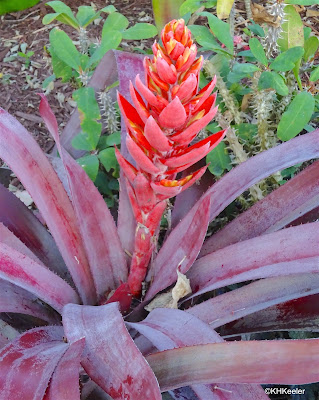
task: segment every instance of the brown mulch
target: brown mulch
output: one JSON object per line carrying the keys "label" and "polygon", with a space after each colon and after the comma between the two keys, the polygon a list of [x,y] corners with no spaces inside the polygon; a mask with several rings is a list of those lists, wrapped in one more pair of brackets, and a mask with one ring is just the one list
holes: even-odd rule
{"label": "brown mulch", "polygon": [[[39,99],[38,93],[43,91],[42,82],[52,74],[49,57],[45,49],[49,44],[49,33],[53,26],[62,25],[55,21],[51,24],[46,26],[42,25],[42,18],[53,10],[42,2],[29,9],[20,12],[8,14],[0,17],[0,78],[0,87],[1,93],[0,106],[8,111],[18,119],[32,134],[45,152],[50,152],[53,146],[53,142],[46,129],[38,113]],[[53,89],[47,96],[61,128],[65,126],[76,104],[72,101],[72,93],[74,89],[68,84],[57,81]],[[116,1],[94,0],[93,2],[98,10],[105,7],[107,3],[112,4],[133,23],[138,22],[153,22],[152,10],[150,1],[142,1],[130,0]],[[26,68],[24,59],[20,57],[9,57],[20,51],[17,47],[24,43],[27,43],[26,52],[33,50],[34,54],[30,60],[30,66]],[[91,0],[65,0],[64,3],[71,7],[74,12],[79,5],[91,5]],[[88,31],[91,38],[100,37],[102,25],[92,25]],[[64,25],[63,28],[69,35],[75,39],[74,30]],[[123,49],[127,48],[130,44],[124,43]]]}
{"label": "brown mulch", "polygon": [[[43,1],[34,7],[20,12],[5,15],[0,17],[0,105],[12,114],[32,133],[43,150],[48,153],[54,145],[44,126],[38,113],[39,97],[37,93],[42,91],[42,82],[52,74],[49,57],[45,49],[49,44],[49,33],[53,26],[61,25],[55,21],[47,26],[43,26],[42,17],[53,10]],[[98,10],[108,4],[112,4],[133,23],[140,22],[153,22],[151,0],[93,0]],[[52,91],[46,95],[61,127],[65,126],[76,104],[72,100],[73,88],[68,84],[57,81]],[[319,16],[309,17],[307,13],[309,9],[317,9],[313,7],[306,7],[300,11],[306,26],[312,27],[314,33],[319,35]],[[19,45],[26,43],[26,51],[33,51],[30,66],[26,66],[23,57],[11,57],[20,50]],[[91,5],[91,0],[65,0],[65,3],[75,11],[79,5]],[[92,25],[89,30],[90,37],[94,38],[100,36],[102,25]],[[74,30],[64,25],[63,29],[75,39]],[[241,15],[245,15],[243,4],[238,1],[238,10]],[[129,50],[132,48],[132,43],[123,42],[122,47]],[[239,24],[241,29],[245,25]],[[134,43],[135,47],[141,43]]]}

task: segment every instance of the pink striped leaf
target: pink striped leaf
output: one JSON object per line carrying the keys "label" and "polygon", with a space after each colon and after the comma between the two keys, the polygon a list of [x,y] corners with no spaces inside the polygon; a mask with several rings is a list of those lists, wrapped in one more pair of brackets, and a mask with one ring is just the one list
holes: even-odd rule
{"label": "pink striped leaf", "polygon": [[83,338],[79,340],[71,343],[69,347],[60,360],[53,374],[47,393],[46,400],[80,400],[79,377],[80,362],[85,343],[85,339]]}
{"label": "pink striped leaf", "polygon": [[226,336],[236,336],[245,333],[249,333],[269,331],[287,331],[298,330],[314,332],[318,331],[319,309],[319,294],[314,294],[309,296],[287,301],[284,303],[272,306],[266,309],[251,314],[229,323],[222,328],[222,334]]}
{"label": "pink striped leaf", "polygon": [[316,208],[319,204],[319,160],[308,167],[296,176],[250,208],[250,209],[240,215],[222,229],[208,239],[205,243],[200,253],[200,257],[235,243],[258,236],[279,230],[299,217]]}
{"label": "pink striped leaf", "polygon": [[160,291],[166,288],[177,280],[177,268],[181,272],[185,274],[193,264],[199,252],[205,237],[207,230],[209,213],[210,201],[209,197],[201,199],[197,204],[187,215],[183,221],[183,229],[175,228],[165,241],[151,268],[151,275],[150,279],[152,282],[145,298],[146,301],[150,300]]}
{"label": "pink striped leaf", "polygon": [[[68,347],[62,340],[63,331],[61,327],[48,326],[30,330],[18,337],[0,351],[0,399],[5,400],[14,398],[14,400],[42,400],[44,396],[49,382],[56,366]],[[29,373],[32,369],[32,374]]]}
{"label": "pink striped leaf", "polygon": [[0,184],[0,221],[36,255],[48,268],[56,273],[64,279],[69,280],[69,273],[58,249],[51,235],[30,210],[13,194]]}
{"label": "pink striped leaf", "polygon": [[78,229],[75,214],[71,203],[60,181],[45,155],[32,137],[20,123],[6,112],[0,108],[0,156],[12,169],[16,174],[32,197],[45,220],[53,237],[64,259],[82,299],[86,303],[95,303],[95,298],[94,285],[85,253],[82,240]]}
{"label": "pink striped leaf", "polygon": [[[251,283],[245,286],[217,296],[188,309],[187,312],[209,324],[211,328],[215,329],[225,324],[256,312],[281,303],[313,294],[319,293],[319,273],[311,274],[306,274],[302,273],[285,277],[276,277],[264,279]],[[258,324],[260,320],[254,317]]]}
{"label": "pink striped leaf", "polygon": [[[162,351],[179,347],[189,346],[202,344],[223,342],[222,338],[205,323],[183,311],[170,309],[163,309],[157,308],[151,312],[145,320],[139,323],[129,323],[128,325],[136,330],[150,340],[158,350]],[[196,385],[192,386],[192,390],[197,396],[189,399],[210,400],[263,400],[268,399],[261,387],[247,385],[244,390],[238,385],[227,385],[227,390],[224,384],[220,385],[218,389],[214,389],[215,385],[211,383],[210,385]]]}
{"label": "pink striped leaf", "polygon": [[95,285],[98,297],[99,299],[106,293],[116,288],[127,279],[127,266],[124,254],[113,218],[104,200],[84,170],[61,146],[59,138],[57,121],[44,95],[41,95],[40,110],[41,115],[56,143],[66,169],[71,193],[72,200],[89,262]]}
{"label": "pink striped leaf", "polygon": [[78,303],[80,299],[74,289],[61,278],[42,265],[37,263],[25,255],[4,244],[0,243],[0,279],[10,282],[28,291],[32,294],[38,297],[59,312],[60,312],[65,304],[70,303]]}
{"label": "pink striped leaf", "polygon": [[249,341],[229,342],[199,345],[173,349],[153,354],[146,357],[158,380],[162,391],[172,390],[179,387],[197,384],[207,384],[211,382],[222,383],[226,382],[237,383],[291,384],[295,385],[315,382],[319,381],[319,339],[309,339],[307,340],[261,341]]}
{"label": "pink striped leaf", "polygon": [[238,282],[274,276],[281,276],[299,273],[310,272],[319,272],[319,260],[318,231],[319,223],[313,223],[289,228],[234,244],[207,255],[197,260],[188,274],[195,295]]}
{"label": "pink striped leaf", "polygon": [[102,306],[94,307],[69,304],[65,306],[62,314],[64,327],[66,336],[69,342],[72,343],[84,337],[86,342],[82,364],[88,375],[106,392],[115,400],[125,399],[130,400],[150,399],[161,400],[161,396],[157,382],[152,371],[130,337],[116,303],[112,303]]}
{"label": "pink striped leaf", "polygon": [[312,132],[295,138],[257,155],[249,159],[230,171],[210,188],[204,196],[211,197],[210,222],[234,200],[247,189],[259,181],[267,177],[273,173],[299,163],[315,158],[319,158],[319,129]]}

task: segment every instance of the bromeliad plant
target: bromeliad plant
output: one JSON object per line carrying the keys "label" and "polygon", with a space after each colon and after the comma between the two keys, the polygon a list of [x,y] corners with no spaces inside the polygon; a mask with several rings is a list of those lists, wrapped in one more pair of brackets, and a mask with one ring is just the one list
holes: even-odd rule
{"label": "bromeliad plant", "polygon": [[[174,227],[148,267],[148,260],[152,247],[151,240],[167,198],[180,192],[203,172],[187,172],[186,178],[178,179],[177,173],[191,166],[222,138],[223,133],[188,147],[203,120],[213,115],[214,95],[210,95],[213,83],[197,94],[198,71],[202,59],[197,59],[188,30],[181,21],[172,21],[162,33],[163,47],[155,43],[153,60],[146,59],[147,75],[145,85],[138,76],[136,82],[139,93],[131,86],[132,98],[135,108],[119,96],[127,128],[127,148],[137,163],[135,167],[117,153],[126,177],[122,181],[117,227],[103,199],[85,172],[60,145],[57,122],[45,98],[41,98],[40,113],[57,143],[67,179],[61,181],[31,135],[4,110],[0,109],[0,156],[14,171],[33,198],[49,230],[5,188],[0,189],[0,309],[9,324],[1,323],[0,380],[0,399],[52,400],[107,399],[120,400],[161,399],[161,392],[169,391],[171,398],[195,400],[264,400],[268,398],[258,383],[300,384],[319,381],[319,340],[255,341],[225,342],[215,330],[222,327],[223,336],[231,336],[257,330],[276,330],[280,320],[280,329],[299,329],[308,315],[307,328],[316,326],[318,311],[315,306],[309,313],[309,301],[316,303],[319,290],[318,222],[302,223],[317,220],[318,196],[318,162],[314,163],[204,242],[208,223],[247,188],[275,172],[301,162],[319,157],[319,132],[315,131],[261,153],[235,168],[205,191],[201,183],[178,195],[173,212]],[[155,308],[145,318],[143,306],[176,282],[178,270],[180,278],[187,274],[193,292],[191,306],[179,303],[181,309]],[[238,289],[202,299],[199,295],[236,283],[254,281]],[[148,288],[140,306],[131,305],[131,295],[138,295],[147,268]],[[177,282],[170,294],[177,304],[181,282]],[[249,315],[262,310],[262,320],[249,319]],[[160,308],[170,303],[161,297],[155,299]],[[128,263],[124,255],[135,249],[133,257]],[[124,311],[130,308],[130,314],[122,316],[116,300]],[[17,317],[8,319],[8,313],[15,313]],[[308,304],[306,311],[300,308],[302,304]]]}

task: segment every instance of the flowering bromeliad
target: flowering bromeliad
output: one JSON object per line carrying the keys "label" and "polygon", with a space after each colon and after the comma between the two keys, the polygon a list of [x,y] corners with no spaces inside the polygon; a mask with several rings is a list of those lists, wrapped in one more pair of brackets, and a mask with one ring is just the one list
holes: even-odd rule
{"label": "flowering bromeliad", "polygon": [[206,166],[180,179],[176,179],[178,173],[186,170],[205,156],[223,139],[225,131],[219,132],[204,139],[195,144],[190,145],[198,133],[210,122],[217,112],[215,105],[216,94],[211,94],[215,85],[215,79],[198,92],[199,74],[203,61],[203,57],[196,58],[197,49],[191,38],[191,33],[185,25],[184,20],[173,20],[164,27],[161,36],[163,47],[155,42],[153,46],[154,59],[145,58],[144,63],[146,86],[137,74],[135,83],[137,91],[130,82],[130,91],[134,107],[122,96],[118,94],[118,102],[125,121],[127,132],[126,145],[137,166],[131,164],[116,150],[119,163],[127,179],[127,189],[137,223],[135,239],[135,247],[128,280],[130,291],[135,296],[139,295],[154,245],[154,237],[169,198],[175,196],[189,187],[203,175],[206,170]]}

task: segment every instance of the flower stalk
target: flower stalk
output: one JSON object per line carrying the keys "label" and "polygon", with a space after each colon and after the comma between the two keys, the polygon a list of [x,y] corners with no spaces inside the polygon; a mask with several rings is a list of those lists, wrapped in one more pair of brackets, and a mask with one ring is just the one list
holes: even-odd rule
{"label": "flower stalk", "polygon": [[131,293],[135,296],[140,296],[142,285],[155,244],[155,235],[166,207],[168,199],[175,196],[185,190],[198,180],[205,173],[207,165],[183,178],[178,178],[179,173],[189,168],[209,153],[224,137],[225,129],[194,144],[190,145],[197,135],[213,118],[217,112],[215,105],[216,93],[212,94],[216,82],[216,78],[199,92],[199,73],[203,63],[203,57],[196,58],[197,49],[183,20],[173,20],[164,27],[161,36],[163,46],[155,42],[152,48],[154,55],[153,59],[146,57],[144,61],[146,83],[145,85],[138,74],[135,81],[136,88],[130,82],[130,92],[134,107],[119,93],[118,102],[127,130],[126,145],[137,166],[131,164],[116,150],[117,159],[125,175],[128,193],[137,224],[135,235],[135,246],[128,281]]}

